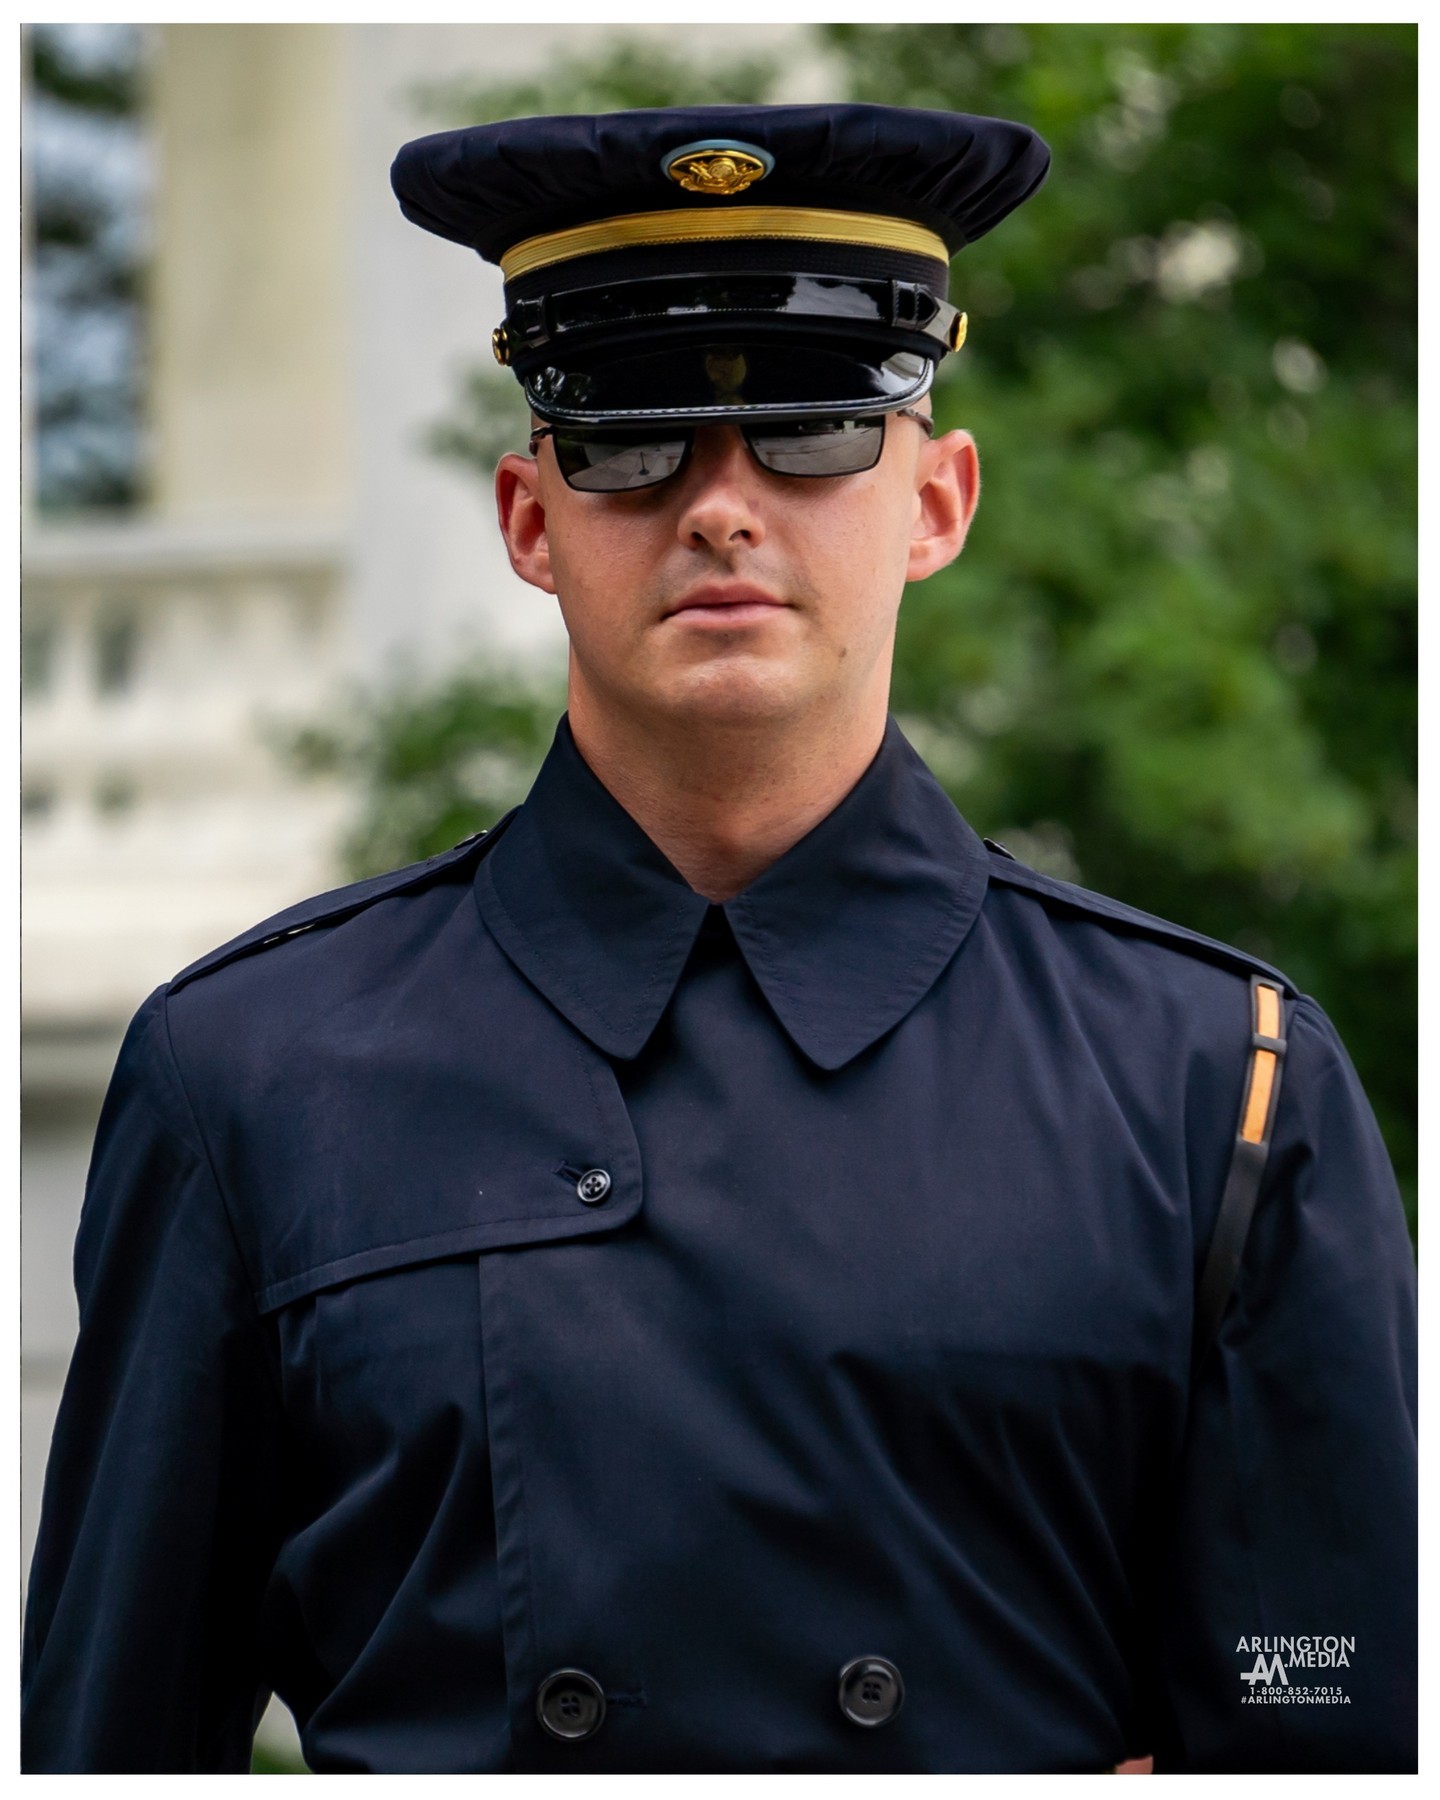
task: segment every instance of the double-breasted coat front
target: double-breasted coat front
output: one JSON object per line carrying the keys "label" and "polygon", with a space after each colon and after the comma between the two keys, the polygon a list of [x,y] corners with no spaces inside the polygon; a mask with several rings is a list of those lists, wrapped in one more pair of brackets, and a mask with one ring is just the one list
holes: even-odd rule
{"label": "double-breasted coat front", "polygon": [[[981,843],[896,728],[842,804],[736,899],[716,907],[694,892],[585,766],[564,721],[530,798],[493,833],[419,866],[305,903],[196,964],[146,1001],[127,1035],[100,1125],[75,1258],[82,1324],[53,1446],[26,1620],[24,1754],[27,1769],[242,1769],[268,1691],[289,1703],[315,1770],[1100,1770],[1147,1751],[1174,1769],[1413,1768],[1415,1702],[1413,1260],[1381,1140],[1346,1056],[1322,1011],[1284,983],[1290,1052],[1268,1166],[1239,1281],[1214,1352],[1190,1381],[1195,1282],[1223,1189],[1249,1053],[1251,958],[1025,868]],[[1339,1643],[1343,1663],[1296,1661],[1293,1640]]]}

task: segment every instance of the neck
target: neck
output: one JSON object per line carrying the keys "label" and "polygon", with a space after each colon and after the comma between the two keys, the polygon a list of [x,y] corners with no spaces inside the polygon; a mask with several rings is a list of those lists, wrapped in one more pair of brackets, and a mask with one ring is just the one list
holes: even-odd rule
{"label": "neck", "polygon": [[617,717],[591,704],[572,685],[568,718],[577,747],[594,774],[695,890],[717,904],[733,898],[833,810],[856,784],[879,749],[885,726],[885,702],[842,720],[733,725],[700,729],[689,721],[637,721]]}

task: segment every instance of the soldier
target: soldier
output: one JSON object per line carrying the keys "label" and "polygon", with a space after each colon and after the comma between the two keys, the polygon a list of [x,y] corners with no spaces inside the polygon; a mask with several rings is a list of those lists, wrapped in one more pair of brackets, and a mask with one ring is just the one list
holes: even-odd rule
{"label": "soldier", "polygon": [[191,966],[145,1002],[126,1038],[101,1123],[75,1258],[82,1326],[53,1448],[26,1625],[25,1766],[38,1770],[242,1770],[269,1691],[291,1706],[316,1771],[1097,1771],[1151,1753],[1159,1770],[1397,1770],[1415,1767],[1414,1263],[1373,1116],[1329,1021],[1277,971],[1233,948],[1028,869],[976,836],[886,713],[901,590],[958,555],[978,498],[976,448],[965,431],[933,437],[927,390],[965,325],[947,297],[950,258],[1036,190],[1048,152],[1024,126],[955,114],[844,106],[670,111],[505,122],[406,145],[392,174],[406,216],[501,264],[507,312],[494,341],[534,411],[532,452],[499,465],[499,516],[515,569],[559,601],[571,639],[569,708],[529,798],[493,830],[424,863],[299,905]]}

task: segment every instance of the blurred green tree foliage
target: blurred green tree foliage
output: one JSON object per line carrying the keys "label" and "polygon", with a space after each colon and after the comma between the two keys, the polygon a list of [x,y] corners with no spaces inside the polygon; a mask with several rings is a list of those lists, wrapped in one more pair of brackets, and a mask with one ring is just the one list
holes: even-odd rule
{"label": "blurred green tree foliage", "polygon": [[[965,25],[823,26],[841,97],[1009,115],[1039,128],[1055,152],[1050,182],[1017,216],[956,259],[952,297],[971,314],[970,342],[943,366],[935,403],[942,426],[972,428],[982,451],[983,502],[962,560],[905,595],[897,652],[893,707],[971,822],[1028,861],[1272,958],[1331,1012],[1368,1086],[1412,1210],[1415,1160],[1415,701],[1416,30],[1411,25]],[[310,746],[368,774],[370,814],[355,845],[357,869],[437,848],[518,794],[549,733],[555,700],[534,694],[536,725],[517,728],[503,677],[463,670],[438,690],[376,700],[353,736]],[[764,69],[712,78],[623,46],[607,62],[561,65],[534,87],[448,97],[453,114],[472,118],[697,99],[766,97]],[[436,444],[484,471],[524,427],[514,386],[477,374]],[[505,793],[468,791],[454,773],[498,740],[509,758]],[[427,792],[434,808],[398,804]]]}
{"label": "blurred green tree foliage", "polygon": [[278,747],[306,773],[343,774],[359,787],[364,801],[341,851],[349,870],[359,878],[435,854],[493,821],[523,798],[548,748],[565,701],[564,682],[533,670],[494,666],[488,661],[457,668],[438,680],[405,670],[380,692],[354,691],[335,707],[336,722],[321,720],[279,739]]}

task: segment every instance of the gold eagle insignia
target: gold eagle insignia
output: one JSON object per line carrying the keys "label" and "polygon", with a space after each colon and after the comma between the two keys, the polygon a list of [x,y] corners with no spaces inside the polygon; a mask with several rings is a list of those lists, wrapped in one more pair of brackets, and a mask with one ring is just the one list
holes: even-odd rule
{"label": "gold eagle insignia", "polygon": [[704,195],[726,197],[741,193],[768,173],[772,163],[736,146],[688,148],[676,154],[665,164],[665,173],[686,191]]}

